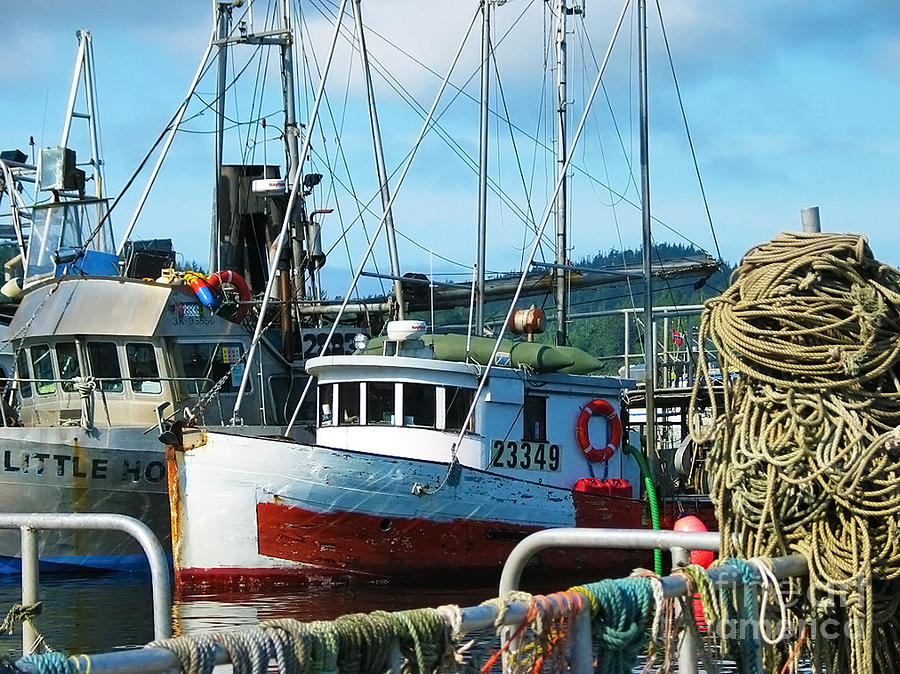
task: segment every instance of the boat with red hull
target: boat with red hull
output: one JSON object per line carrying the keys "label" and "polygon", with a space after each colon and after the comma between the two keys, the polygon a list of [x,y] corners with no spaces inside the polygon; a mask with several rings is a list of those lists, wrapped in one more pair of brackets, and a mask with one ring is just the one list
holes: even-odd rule
{"label": "boat with red hull", "polygon": [[[309,360],[307,370],[317,378],[319,413],[314,443],[233,434],[227,428],[185,432],[180,444],[169,446],[167,454],[176,580],[181,586],[252,586],[276,583],[358,579],[439,579],[468,574],[497,574],[512,547],[529,533],[551,527],[641,527],[642,512],[637,462],[615,447],[606,461],[592,461],[578,442],[578,418],[591,401],[604,400],[615,410],[611,419],[597,414],[586,425],[594,443],[605,447],[618,418],[620,394],[628,379],[498,367],[481,390],[477,386],[484,365],[435,359],[432,348],[418,339],[387,343],[396,355],[329,356]],[[551,551],[534,560],[535,568],[556,572],[590,570],[591,575],[645,563],[645,555],[604,552],[593,554]]]}

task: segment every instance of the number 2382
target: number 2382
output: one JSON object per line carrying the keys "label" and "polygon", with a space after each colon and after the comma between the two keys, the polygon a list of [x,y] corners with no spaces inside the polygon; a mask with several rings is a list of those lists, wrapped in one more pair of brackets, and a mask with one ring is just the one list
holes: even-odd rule
{"label": "number 2382", "polygon": [[492,466],[496,467],[556,471],[560,469],[560,447],[554,444],[523,442],[496,440],[493,444],[493,451]]}

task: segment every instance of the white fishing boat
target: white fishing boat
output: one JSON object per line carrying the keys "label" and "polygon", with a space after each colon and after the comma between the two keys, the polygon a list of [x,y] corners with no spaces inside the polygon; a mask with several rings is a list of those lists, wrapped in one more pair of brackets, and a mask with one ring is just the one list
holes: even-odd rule
{"label": "white fishing boat", "polygon": [[[315,441],[292,440],[293,418],[279,437],[247,430],[241,391],[251,378],[245,371],[230,427],[179,428],[167,448],[176,583],[184,587],[242,587],[323,580],[448,578],[453,575],[492,577],[516,541],[536,530],[559,526],[636,527],[642,522],[640,461],[623,437],[621,397],[635,381],[596,374],[601,363],[581,350],[565,346],[567,263],[564,252],[551,269],[556,298],[559,346],[501,340],[509,324],[529,340],[542,330],[540,319],[529,322],[517,309],[543,229],[554,210],[564,244],[566,172],[585,121],[583,117],[570,148],[559,155],[556,185],[521,275],[507,281],[513,300],[494,340],[478,336],[484,329],[485,288],[483,248],[479,245],[479,276],[468,289],[474,298],[469,334],[436,334],[422,321],[403,320],[405,286],[399,267],[392,258],[395,321],[387,323],[387,336],[370,342],[360,334],[353,356],[320,355],[305,362],[311,377],[301,399],[315,399]],[[384,229],[392,252],[392,196],[385,176],[359,2],[352,2],[365,77],[384,209],[376,235]],[[620,554],[577,555],[550,552],[535,563],[547,573],[585,569],[601,572],[647,560]],[[303,180],[298,174],[293,183],[260,313],[264,317],[275,281],[274,270],[291,233],[291,209],[303,203]],[[343,1],[301,149],[292,156],[306,156],[345,7]],[[445,78],[397,182],[401,182],[447,85]],[[371,243],[334,320],[337,327],[372,247]],[[486,44],[493,3],[480,3]],[[252,32],[230,38],[220,33],[217,45],[254,40]],[[486,99],[482,96],[482,162],[486,162]],[[560,0],[554,13],[562,23],[575,8]],[[260,319],[247,358],[251,363],[264,325]],[[555,30],[564,57],[565,23]],[[561,104],[560,131],[566,134],[565,106]],[[478,215],[484,220],[484,181]],[[564,66],[560,96],[565,101]],[[652,272],[647,252],[645,274]],[[567,148],[564,134],[558,147]]]}
{"label": "white fishing boat", "polygon": [[[26,251],[26,283],[9,334],[17,359],[16,389],[7,401],[16,413],[2,428],[4,509],[12,511],[120,512],[141,518],[166,542],[172,531],[176,576],[184,584],[304,581],[315,577],[408,577],[495,569],[514,542],[531,531],[552,526],[637,526],[641,522],[640,471],[622,436],[621,393],[633,380],[597,375],[600,361],[573,347],[546,345],[528,341],[541,331],[540,312],[513,313],[517,300],[563,287],[635,276],[635,269],[569,272],[566,257],[516,276],[434,287],[426,277],[402,275],[395,255],[391,211],[370,77],[366,77],[383,210],[379,228],[387,231],[394,293],[384,298],[325,300],[319,276],[326,257],[318,221],[329,211],[306,207],[323,176],[304,172],[300,158],[307,157],[322,89],[304,126],[296,117],[289,2],[278,2],[258,30],[247,7],[216,3],[213,35],[148,182],[152,184],[214,52],[218,49],[217,139],[224,133],[228,50],[248,44],[262,63],[265,44],[279,51],[285,171],[269,162],[226,164],[223,142],[216,142],[215,217],[209,276],[170,269],[173,252],[163,243],[142,245],[129,239],[151,186],[145,189],[121,243],[115,246],[103,194],[88,198],[64,184],[48,205],[35,210],[39,243]],[[42,560],[59,568],[132,568],[141,561],[129,542],[115,535],[43,534]],[[475,295],[476,303],[468,334],[423,334],[422,324],[405,322],[414,312],[452,305]],[[521,329],[514,340],[485,339],[484,305],[492,297],[514,297],[507,318]],[[546,568],[565,569],[619,563],[620,559],[554,555],[545,559]],[[687,268],[703,274],[712,266],[707,260],[652,269],[655,274]],[[14,570],[19,543],[0,537],[0,553]],[[74,159],[61,149],[51,154],[62,176]],[[562,156],[555,198],[561,198],[570,153]],[[386,317],[400,333],[375,340]],[[557,304],[557,325],[567,326],[564,298]],[[357,34],[365,35],[357,2]]]}
{"label": "white fishing boat", "polygon": [[[200,282],[210,293],[209,282],[217,292],[215,309],[205,305],[187,282],[200,277],[171,269],[175,255],[168,240],[115,243],[103,178],[91,35],[79,30],[79,48],[61,144],[39,150],[36,165],[26,163],[22,153],[5,155],[0,162],[11,207],[10,230],[16,233],[20,255],[4,267],[9,275],[3,290],[19,303],[6,331],[5,343],[11,346],[7,373],[16,370],[14,384],[4,391],[0,443],[0,510],[7,512],[114,512],[144,520],[168,549],[170,537],[164,446],[156,439],[167,424],[197,419],[205,424],[224,424],[228,419],[250,340],[240,321],[249,309],[249,288],[238,273],[228,271]],[[128,537],[115,532],[43,532],[38,540],[44,572],[141,569],[147,566],[140,548]],[[265,342],[258,366],[267,374],[245,392],[254,409],[245,416],[258,432],[278,433],[286,422],[281,412],[294,380],[294,368]],[[19,533],[0,531],[0,573],[19,571]],[[88,120],[90,158],[78,157],[66,146],[73,118]],[[34,189],[33,203],[27,203],[15,187],[29,181]],[[315,342],[321,332],[313,329],[303,335]]]}

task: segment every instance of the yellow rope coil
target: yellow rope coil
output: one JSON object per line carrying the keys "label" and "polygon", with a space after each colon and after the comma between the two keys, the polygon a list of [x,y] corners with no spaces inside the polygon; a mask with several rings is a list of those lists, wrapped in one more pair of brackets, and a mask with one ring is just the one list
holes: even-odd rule
{"label": "yellow rope coil", "polygon": [[[711,490],[722,534],[722,557],[775,556],[799,551],[809,558],[811,589],[808,616],[839,620],[835,635],[810,631],[815,662],[834,671],[894,671],[900,664],[897,606],[900,599],[900,438],[896,429],[900,426],[900,272],[875,260],[864,236],[851,234],[784,234],[747,252],[724,295],[707,301],[702,317],[698,376],[693,393],[692,435],[696,443],[708,443]],[[712,393],[716,365],[706,351],[710,345],[716,349],[724,394],[721,406]]]}

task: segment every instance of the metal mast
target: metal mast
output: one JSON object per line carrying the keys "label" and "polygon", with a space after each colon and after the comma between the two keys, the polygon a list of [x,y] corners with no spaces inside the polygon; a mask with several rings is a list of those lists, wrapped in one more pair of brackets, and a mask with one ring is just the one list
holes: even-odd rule
{"label": "metal mast", "polygon": [[370,70],[361,11],[361,0],[354,0],[354,14],[359,43],[363,72],[365,79],[373,147],[382,203],[384,210],[384,221],[392,276],[395,296],[398,305],[397,316],[401,321],[405,318],[405,310],[402,283],[399,278],[401,274],[391,207],[391,198],[377,113],[374,90]]}
{"label": "metal mast", "polygon": [[[282,39],[279,43],[284,115],[284,136],[287,185],[290,189],[302,174],[302,160],[299,156],[299,131],[296,119],[295,89],[293,57],[293,37],[291,21],[291,7],[290,0],[281,0],[281,18]],[[282,301],[291,304],[284,307],[293,307],[293,297],[296,292],[304,287],[302,275],[303,253],[301,247],[301,234],[298,230],[298,224],[306,220],[305,203],[301,198],[298,209],[288,215],[290,222],[291,252],[292,265],[280,265],[281,274],[287,274],[287,280],[282,279]],[[317,296],[318,283],[314,266],[310,265],[311,278],[314,296]],[[283,330],[285,334],[291,332],[289,314],[283,314]],[[264,176],[268,175],[267,167],[263,167]]]}
{"label": "metal mast", "polygon": [[490,0],[482,0],[483,30],[481,74],[480,145],[479,164],[478,224],[477,243],[477,269],[475,307],[475,334],[481,336],[484,331],[484,297],[486,258],[487,191],[488,141],[489,88],[490,70]]}
{"label": "metal mast", "polygon": [[[102,151],[99,129],[99,123],[93,50],[91,33],[86,30],[76,30],[75,34],[78,40],[78,48],[68,103],[60,143],[61,148],[67,146],[73,118],[83,119],[87,121],[91,155],[89,162],[93,169],[93,178],[96,183],[96,199],[103,199],[105,186]],[[109,238],[112,234],[111,221],[107,212],[97,212],[98,223],[104,216],[107,226],[101,228],[98,234],[98,243],[103,250],[115,249],[115,242]],[[84,87],[84,98],[85,112],[75,110],[78,95],[79,83],[82,79]]]}
{"label": "metal mast", "polygon": [[562,180],[556,203],[555,219],[556,225],[555,267],[553,272],[554,276],[557,335],[555,340],[558,345],[568,344],[567,329],[567,320],[568,316],[566,280],[567,250],[567,182],[565,178],[565,169],[567,161],[567,56],[566,31],[567,15],[576,12],[577,8],[569,8],[566,0],[555,0],[556,24],[557,117],[556,142],[557,170],[557,179]]}
{"label": "metal mast", "polygon": [[[99,122],[96,103],[97,99],[95,74],[91,33],[86,30],[76,30],[76,36],[79,44],[68,104],[60,145],[66,148],[73,118],[87,119],[91,151],[91,158],[90,162],[94,169],[97,191],[96,198],[103,198],[104,183],[102,153],[100,145]],[[86,112],[75,111],[79,80],[83,77],[84,86],[84,101]]]}
{"label": "metal mast", "polygon": [[295,180],[298,180],[301,173],[300,168],[301,160],[298,156],[299,151],[298,142],[298,129],[296,120],[292,30],[290,19],[290,0],[282,0],[281,4],[282,18],[282,27],[284,38],[280,43],[280,52],[282,65],[281,69],[284,111],[285,115],[285,144],[288,185],[292,186]]}
{"label": "metal mast", "polygon": [[654,397],[656,360],[653,321],[653,288],[651,270],[651,241],[648,116],[646,0],[638,0],[638,49],[639,55],[640,147],[642,223],[642,255],[644,283],[644,341],[645,363],[645,396],[646,424],[645,429],[647,453],[652,463],[656,455],[656,411]]}
{"label": "metal mast", "polygon": [[230,32],[232,3],[219,0],[216,5],[217,17],[217,41],[218,45],[217,62],[218,69],[217,76],[215,165],[213,210],[210,249],[210,271],[221,269],[221,237],[218,207],[224,146],[225,93],[227,73],[228,36]]}

